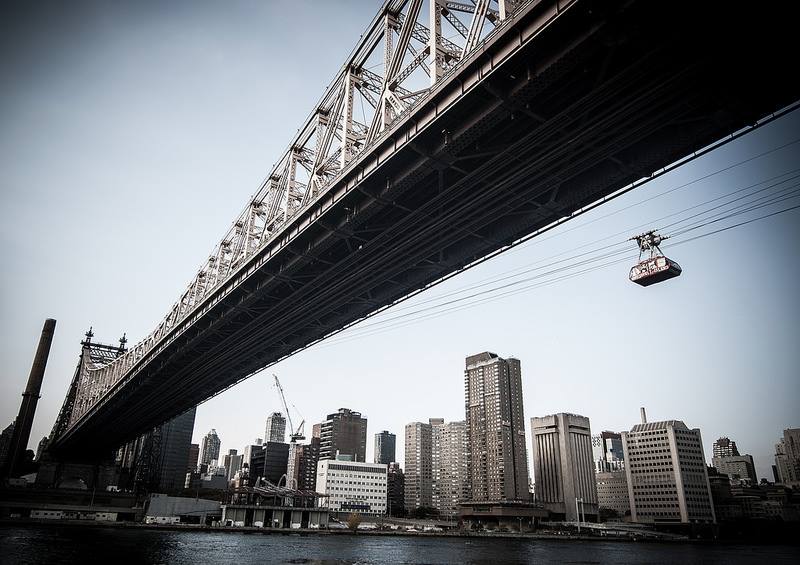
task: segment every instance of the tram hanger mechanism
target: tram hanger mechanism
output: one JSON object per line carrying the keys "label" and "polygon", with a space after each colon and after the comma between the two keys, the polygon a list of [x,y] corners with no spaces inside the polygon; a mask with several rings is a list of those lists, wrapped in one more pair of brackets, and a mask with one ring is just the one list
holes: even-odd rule
{"label": "tram hanger mechanism", "polygon": [[[647,286],[680,276],[682,270],[679,264],[664,255],[659,246],[663,240],[669,238],[661,236],[652,230],[636,236],[629,239],[636,241],[639,248],[639,262],[631,268],[629,276],[631,281],[642,286]],[[643,259],[643,255],[650,255]]]}

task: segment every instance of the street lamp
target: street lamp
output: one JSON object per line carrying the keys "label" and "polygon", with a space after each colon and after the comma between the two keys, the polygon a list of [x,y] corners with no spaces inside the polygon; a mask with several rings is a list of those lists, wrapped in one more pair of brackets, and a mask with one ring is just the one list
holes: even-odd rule
{"label": "street lamp", "polygon": [[577,532],[580,533],[581,515],[578,503],[580,502],[581,503],[581,507],[583,506],[584,500],[581,498],[576,497],[575,502],[576,500],[576,516]]}

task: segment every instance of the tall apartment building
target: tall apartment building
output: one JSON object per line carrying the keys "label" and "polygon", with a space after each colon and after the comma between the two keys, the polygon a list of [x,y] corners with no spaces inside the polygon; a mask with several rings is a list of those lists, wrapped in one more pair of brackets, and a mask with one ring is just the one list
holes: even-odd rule
{"label": "tall apartment building", "polygon": [[598,512],[601,513],[603,509],[607,509],[615,511],[620,518],[630,514],[630,500],[626,472],[623,470],[615,470],[617,471],[598,472],[594,475],[597,489],[598,507]]}
{"label": "tall apartment building", "polygon": [[712,444],[712,453],[714,458],[721,457],[739,456],[740,454],[736,445],[735,441],[730,440],[728,437],[720,437]]}
{"label": "tall apartment building", "polygon": [[700,430],[690,429],[681,421],[673,420],[647,423],[642,408],[642,423],[636,425],[628,432],[622,434],[626,462],[625,467],[631,506],[631,519],[635,522],[664,523],[715,523],[715,517]]}
{"label": "tall apartment building", "polygon": [[432,497],[432,422],[444,421],[439,419],[432,419],[428,423],[414,422],[407,424],[405,428],[405,507],[407,511],[412,511],[416,508],[423,507],[432,507],[433,502]]}
{"label": "tall apartment building", "polygon": [[564,517],[567,521],[578,521],[578,511],[588,519],[592,519],[598,515],[597,486],[592,451],[592,445],[589,419],[583,416],[565,413],[531,418],[536,499],[543,504],[553,514]]}
{"label": "tall apartment building", "polygon": [[219,457],[221,442],[214,428],[209,433],[204,436],[201,442],[200,465],[210,466],[213,462],[215,465]]}
{"label": "tall apartment building", "polygon": [[187,472],[195,472],[198,466],[199,459],[200,445],[192,443],[189,447],[187,465]]}
{"label": "tall apartment building", "polygon": [[327,416],[326,420],[319,425],[320,449],[319,460],[326,460],[335,459],[338,454],[351,456],[354,461],[365,462],[366,454],[367,420],[358,412],[345,408],[340,408],[338,412]]}
{"label": "tall apartment building", "polygon": [[393,462],[388,465],[387,476],[387,514],[390,516],[401,516],[405,515],[404,509],[405,507],[405,475],[400,467],[399,463]]}
{"label": "tall apartment building", "polygon": [[316,486],[316,491],[328,496],[328,508],[333,512],[356,512],[369,515],[385,515],[387,511],[387,465],[360,462],[337,460],[321,460],[318,464]]}
{"label": "tall apartment building", "polygon": [[777,481],[782,484],[789,487],[800,487],[800,428],[790,428],[784,430],[783,436],[779,442],[775,445],[775,468],[777,472]]}
{"label": "tall apartment building", "polygon": [[443,516],[456,516],[458,512],[458,505],[469,500],[471,496],[468,471],[468,452],[466,423],[462,421],[445,423],[441,421],[432,421],[431,432],[431,446],[432,506]]}
{"label": "tall apartment building", "polygon": [[289,456],[287,470],[287,485],[301,490],[314,490],[316,483],[316,472],[319,459],[319,454],[320,438],[312,436],[308,444],[290,444]]}
{"label": "tall apartment building", "polygon": [[375,435],[374,440],[374,462],[381,464],[389,464],[396,461],[396,435],[385,430]]}
{"label": "tall apartment building", "polygon": [[731,482],[742,482],[754,485],[758,484],[753,458],[751,455],[740,455],[735,442],[726,437],[722,437],[715,441],[712,448],[713,455],[712,460],[712,466],[717,469],[720,473],[726,474]]}
{"label": "tall apartment building", "polygon": [[265,433],[264,437],[266,441],[270,441],[280,443],[285,443],[286,419],[280,412],[273,412],[266,419]]}
{"label": "tall apartment building", "polygon": [[608,431],[604,431],[599,434],[592,436],[592,449],[596,472],[607,472],[620,470],[624,469],[624,457],[622,443],[621,434]]}
{"label": "tall apartment building", "polygon": [[505,360],[490,351],[466,357],[465,382],[465,406],[469,456],[469,472],[472,501],[528,500],[528,474],[520,361],[512,358]]}

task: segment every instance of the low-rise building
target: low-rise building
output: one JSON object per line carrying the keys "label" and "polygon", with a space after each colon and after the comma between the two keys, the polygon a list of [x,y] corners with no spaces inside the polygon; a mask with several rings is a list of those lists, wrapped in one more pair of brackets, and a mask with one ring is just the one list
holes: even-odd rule
{"label": "low-rise building", "polygon": [[318,463],[316,491],[327,496],[330,512],[355,512],[374,515],[385,515],[387,511],[387,465],[352,461],[330,460],[322,460]]}
{"label": "low-rise building", "polygon": [[598,504],[601,515],[604,509],[613,510],[620,518],[630,515],[630,501],[626,473],[623,471],[598,472],[595,476],[597,488]]}

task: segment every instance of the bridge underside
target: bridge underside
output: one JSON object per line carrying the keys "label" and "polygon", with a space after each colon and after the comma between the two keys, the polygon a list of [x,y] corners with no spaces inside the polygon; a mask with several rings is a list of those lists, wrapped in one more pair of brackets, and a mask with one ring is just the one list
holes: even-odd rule
{"label": "bridge underside", "polygon": [[[415,129],[415,113],[372,154],[376,155],[394,143],[398,148],[367,175],[354,166],[348,185],[334,205],[307,210],[295,222],[307,221],[294,237],[221,299],[150,362],[138,370],[55,442],[55,451],[89,456],[118,446],[325,335],[477,259],[796,100],[800,95],[789,74],[774,73],[766,62],[790,55],[789,34],[776,19],[751,13],[722,14],[695,4],[647,2],[577,2],[559,15],[532,40],[520,46],[520,31],[545,15],[552,4],[544,1],[520,17],[514,29],[488,45],[485,54],[459,71],[458,78],[447,82],[435,97],[442,101],[464,88],[456,104],[421,130]],[[512,58],[487,73],[489,60],[504,49],[518,49]],[[475,88],[467,79],[483,74]]]}

